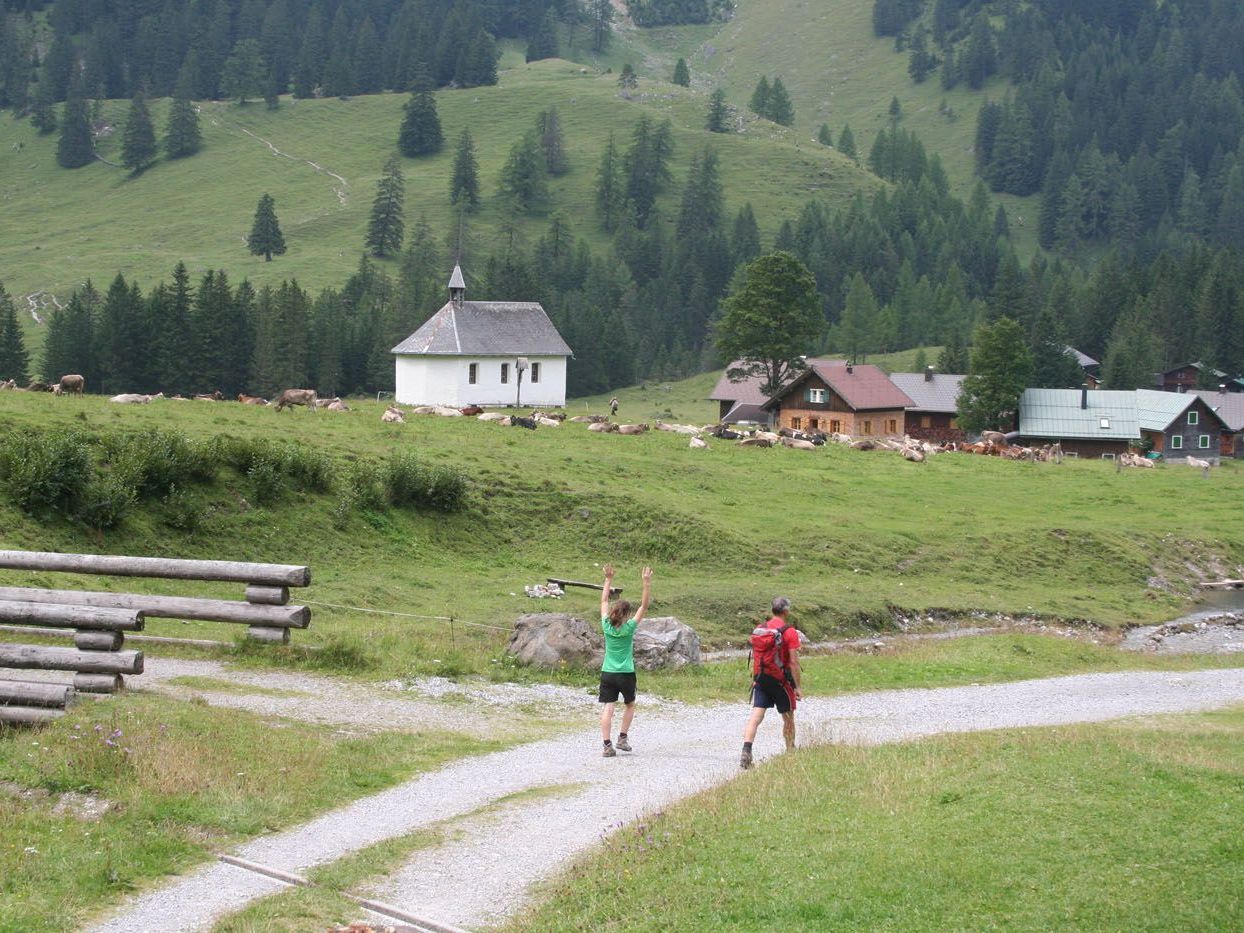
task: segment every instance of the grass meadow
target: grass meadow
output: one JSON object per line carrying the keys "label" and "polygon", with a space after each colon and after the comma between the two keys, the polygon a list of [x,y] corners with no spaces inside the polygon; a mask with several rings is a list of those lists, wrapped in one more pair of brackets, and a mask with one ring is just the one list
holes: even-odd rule
{"label": "grass meadow", "polygon": [[510,924],[510,930],[874,929],[879,930],[1007,929],[1232,930],[1244,923],[1244,892],[1237,881],[1244,854],[1238,818],[1244,804],[1244,708],[1227,711],[1095,725],[942,736],[912,743],[874,748],[837,746],[799,750],[621,831],[550,886],[548,901]]}

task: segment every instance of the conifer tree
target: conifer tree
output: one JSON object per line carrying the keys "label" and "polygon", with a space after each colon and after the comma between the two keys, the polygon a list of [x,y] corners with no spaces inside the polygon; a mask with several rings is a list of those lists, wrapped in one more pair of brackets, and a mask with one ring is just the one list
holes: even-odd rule
{"label": "conifer tree", "polygon": [[831,131],[826,123],[822,123],[818,132],[817,140],[820,144],[832,148],[833,146],[833,140]]}
{"label": "conifer tree", "polygon": [[851,362],[859,362],[875,341],[879,309],[874,293],[862,273],[858,271],[851,277],[839,326],[837,344]]}
{"label": "conifer tree", "polygon": [[41,371],[50,379],[68,373],[83,374],[88,386],[99,385],[99,370],[96,360],[97,342],[95,338],[96,324],[102,299],[89,279],[82,287],[74,292],[64,307],[54,309],[49,317]]}
{"label": "conifer tree", "polygon": [[671,79],[673,84],[685,87],[690,87],[690,73],[685,58],[680,57],[677,62]]}
{"label": "conifer tree", "polygon": [[443,146],[443,135],[430,79],[422,69],[415,81],[415,88],[405,106],[405,116],[399,132],[398,146],[404,156],[413,158],[438,152]]}
{"label": "conifer tree", "polygon": [[327,50],[324,17],[320,4],[316,2],[311,9],[302,36],[302,40],[294,73],[293,94],[295,98],[311,98],[320,84]]}
{"label": "conifer tree", "polygon": [[198,113],[190,100],[176,96],[171,103],[164,142],[164,148],[168,158],[173,159],[194,155],[201,147],[201,136]]}
{"label": "conifer tree", "polygon": [[625,184],[622,172],[621,160],[617,151],[614,135],[611,132],[596,175],[595,196],[597,212],[601,219],[603,229],[607,232],[613,231],[622,215],[625,198]]}
{"label": "conifer tree", "polygon": [[758,116],[767,116],[769,105],[769,98],[771,90],[767,76],[762,76],[759,81],[754,91],[749,104],[749,109]]}
{"label": "conifer tree", "polygon": [[604,52],[608,45],[611,37],[611,25],[613,14],[613,5],[611,0],[587,0],[590,29],[592,38],[591,43],[592,50],[598,54]]}
{"label": "conifer tree", "polygon": [[39,81],[33,96],[33,106],[31,114],[31,122],[42,136],[55,131],[58,123],[52,96],[51,85],[48,80],[44,79]]}
{"label": "conifer tree", "polygon": [[963,384],[958,400],[959,421],[964,429],[971,432],[987,430],[1011,431],[1020,395],[1030,385],[1033,371],[1033,359],[1022,330],[1015,321],[1004,317],[991,324],[980,325],[974,336],[969,372]]}
{"label": "conifer tree", "polygon": [[775,123],[785,126],[794,125],[794,111],[793,106],[781,78],[776,77],[767,95],[765,111],[761,114]]}
{"label": "conifer tree", "polygon": [[87,103],[82,94],[80,83],[75,80],[70,87],[60,123],[61,127],[57,150],[57,161],[60,166],[66,168],[77,168],[89,164],[94,158],[94,146]]}
{"label": "conifer tree", "polygon": [[545,13],[529,40],[526,52],[526,61],[530,62],[558,57],[560,53],[556,25],[551,7]]}
{"label": "conifer tree", "polygon": [[460,87],[490,86],[497,84],[497,64],[500,54],[496,43],[491,34],[480,25],[467,44],[466,54],[460,58],[460,66],[455,74]]}
{"label": "conifer tree", "polygon": [[404,222],[402,217],[404,204],[404,181],[398,156],[394,155],[387,160],[378,183],[365,242],[365,248],[375,256],[382,257],[399,253],[404,239]]}
{"label": "conifer tree", "polygon": [[122,163],[134,174],[139,174],[154,161],[157,155],[157,148],[154,128],[144,96],[141,92],[133,98],[127,119],[122,141]]}
{"label": "conifer tree", "polygon": [[1102,369],[1103,382],[1106,388],[1113,390],[1128,390],[1151,387],[1154,373],[1162,368],[1161,344],[1153,331],[1146,311],[1140,304],[1120,317],[1113,328],[1104,357]]}
{"label": "conifer tree", "polygon": [[28,379],[29,356],[25,347],[24,339],[18,319],[15,304],[0,281],[0,381],[12,380],[21,385],[25,385]]}
{"label": "conifer tree", "polygon": [[479,206],[479,193],[478,170],[472,139],[468,130],[464,129],[459,139],[455,155],[450,192],[450,200],[452,204],[462,204],[464,210],[472,211]]}
{"label": "conifer tree", "polygon": [[529,133],[512,147],[499,179],[499,192],[512,211],[520,213],[532,213],[540,211],[545,206],[548,194],[544,161],[534,133]]}
{"label": "conifer tree", "polygon": [[569,169],[565,149],[565,144],[560,117],[555,107],[551,107],[540,113],[537,120],[537,130],[548,174],[557,176],[563,174]]}
{"label": "conifer tree", "polygon": [[858,155],[853,134],[849,126],[844,124],[843,129],[840,134],[837,147],[839,152],[848,157],[858,162]]}
{"label": "conifer tree", "polygon": [[155,322],[157,355],[160,362],[160,385],[168,393],[192,392],[194,388],[185,361],[190,360],[194,345],[194,337],[191,325],[192,291],[189,272],[183,262],[179,262],[172,272],[172,283],[169,287],[163,303],[163,316]]}
{"label": "conifer tree", "polygon": [[747,202],[739,211],[735,219],[730,240],[730,245],[733,264],[737,266],[749,263],[761,253],[760,233],[751,204]]}
{"label": "conifer tree", "polygon": [[247,240],[249,252],[253,255],[263,255],[266,261],[270,261],[274,255],[283,255],[287,250],[275,210],[275,201],[268,193],[264,193],[258,203],[254,218],[252,229]]}
{"label": "conifer tree", "polygon": [[729,131],[728,120],[728,111],[724,89],[717,88],[711,95],[706,127],[709,131],[717,133],[724,133]]}
{"label": "conifer tree", "polygon": [[381,44],[375,27],[370,16],[364,16],[355,33],[353,45],[353,53],[352,92],[359,94],[372,94],[381,91],[384,85],[382,73],[383,63]]}
{"label": "conifer tree", "polygon": [[624,92],[628,92],[637,88],[638,82],[636,72],[629,61],[623,65],[618,81],[618,85]]}
{"label": "conifer tree", "polygon": [[226,97],[237,99],[239,104],[245,104],[248,98],[261,97],[265,90],[265,72],[258,40],[247,38],[239,41],[223,65],[221,79],[222,89]]}
{"label": "conifer tree", "polygon": [[936,364],[938,372],[953,374],[966,374],[970,364],[969,350],[960,331],[956,328],[951,333],[940,353]]}

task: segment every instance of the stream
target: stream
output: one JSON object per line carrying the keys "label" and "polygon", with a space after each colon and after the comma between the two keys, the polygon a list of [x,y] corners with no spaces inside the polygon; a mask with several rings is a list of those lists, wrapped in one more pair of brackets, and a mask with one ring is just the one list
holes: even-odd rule
{"label": "stream", "polygon": [[1206,590],[1197,604],[1197,609],[1187,615],[1162,625],[1140,626],[1128,630],[1121,643],[1123,649],[1168,654],[1200,653],[1206,654],[1244,653],[1244,590],[1230,589],[1226,590]]}

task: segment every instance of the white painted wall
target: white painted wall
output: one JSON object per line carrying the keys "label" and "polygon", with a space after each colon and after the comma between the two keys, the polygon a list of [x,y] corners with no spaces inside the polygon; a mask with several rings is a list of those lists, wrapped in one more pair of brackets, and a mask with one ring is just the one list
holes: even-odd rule
{"label": "white painted wall", "polygon": [[[395,400],[400,403],[411,405],[443,405],[462,408],[467,405],[496,406],[514,405],[516,400],[517,376],[514,365],[516,357],[453,357],[429,356],[396,356]],[[521,389],[521,406],[526,407],[561,407],[565,405],[566,357],[530,356],[529,363],[540,363],[540,381],[532,384],[530,368],[524,374]],[[477,383],[469,383],[469,366],[472,362],[477,364]],[[509,363],[508,383],[502,384],[500,376],[502,363]]]}

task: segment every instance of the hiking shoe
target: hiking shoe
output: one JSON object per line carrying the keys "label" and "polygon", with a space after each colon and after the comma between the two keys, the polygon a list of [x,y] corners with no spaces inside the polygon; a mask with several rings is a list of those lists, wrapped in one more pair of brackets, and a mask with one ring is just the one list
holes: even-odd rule
{"label": "hiking shoe", "polygon": [[630,745],[626,736],[619,736],[619,737],[614,746],[618,751],[631,752],[632,748]]}
{"label": "hiking shoe", "polygon": [[607,758],[610,757],[615,757],[617,753],[613,745],[606,745],[603,749],[602,756]]}
{"label": "hiking shoe", "polygon": [[740,761],[740,767],[745,770],[750,769],[753,762],[752,750],[744,749],[741,754]]}

